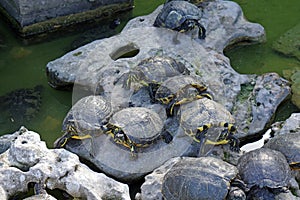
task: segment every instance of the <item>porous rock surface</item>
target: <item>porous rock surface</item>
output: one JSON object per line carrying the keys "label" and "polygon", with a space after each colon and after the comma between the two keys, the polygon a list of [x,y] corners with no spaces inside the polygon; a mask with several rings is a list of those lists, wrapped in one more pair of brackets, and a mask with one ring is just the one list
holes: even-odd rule
{"label": "porous rock surface", "polygon": [[101,173],[96,173],[80,162],[78,156],[64,149],[47,149],[45,142],[41,141],[39,134],[38,134],[23,127],[18,131],[19,136],[17,136],[9,149],[0,155],[0,199],[8,199],[18,192],[27,192],[29,183],[38,183],[44,185],[49,189],[60,189],[75,197],[87,199],[123,199],[129,200],[129,190],[127,185],[117,182],[114,180]]}

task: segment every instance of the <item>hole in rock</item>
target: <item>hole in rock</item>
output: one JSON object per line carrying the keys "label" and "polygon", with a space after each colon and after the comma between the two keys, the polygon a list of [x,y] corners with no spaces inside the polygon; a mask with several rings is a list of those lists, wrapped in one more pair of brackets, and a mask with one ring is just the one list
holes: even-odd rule
{"label": "hole in rock", "polygon": [[24,140],[20,143],[22,144],[26,144],[29,143],[25,140]]}
{"label": "hole in rock", "polygon": [[130,44],[123,46],[117,49],[113,52],[110,54],[109,55],[111,58],[112,59],[116,61],[117,60],[121,58],[130,58],[136,56],[139,52],[140,51],[138,47],[135,44],[131,43]]}

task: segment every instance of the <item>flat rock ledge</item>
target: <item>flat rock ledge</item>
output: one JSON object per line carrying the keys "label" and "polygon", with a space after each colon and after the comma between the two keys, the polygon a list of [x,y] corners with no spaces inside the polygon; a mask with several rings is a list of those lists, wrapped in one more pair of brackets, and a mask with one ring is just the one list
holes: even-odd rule
{"label": "flat rock ledge", "polygon": [[[41,141],[39,134],[22,127],[14,134],[15,138],[11,143],[9,149],[0,155],[0,199],[8,199],[19,193],[27,192],[29,183],[36,183],[43,187],[43,190],[48,189],[59,189],[64,191],[75,198],[92,199],[117,199],[130,200],[128,185],[120,183],[112,179],[101,173],[96,173],[80,162],[78,156],[64,149],[48,149],[44,141]],[[38,199],[38,197],[45,198],[55,199],[55,198],[43,193],[46,191],[38,191],[42,194],[38,194],[28,199]]]}
{"label": "flat rock ledge", "polygon": [[[151,15],[139,17],[131,20],[120,34],[107,38],[95,41],[70,52],[59,58],[48,63],[46,69],[49,84],[55,89],[69,89],[73,87],[73,103],[85,96],[94,95],[101,95],[110,101],[114,111],[120,110],[130,105],[126,98],[131,95],[124,94],[124,88],[120,88],[120,84],[113,84],[125,73],[133,69],[143,60],[158,56],[171,58],[179,62],[184,63],[190,74],[199,77],[203,83],[207,85],[216,102],[224,106],[235,117],[235,124],[238,128],[237,137],[243,140],[263,133],[269,126],[279,104],[289,97],[291,90],[288,82],[275,73],[268,73],[261,75],[245,75],[237,73],[230,65],[230,61],[223,53],[224,48],[243,41],[250,43],[263,42],[265,38],[265,31],[261,25],[246,21],[238,4],[228,1],[215,0],[204,3],[201,7],[203,14],[201,21],[207,31],[207,36],[204,41],[193,37],[193,33],[182,34],[168,29],[153,27],[153,22],[163,6],[159,6]],[[118,151],[111,147],[108,152],[103,152],[107,146],[113,142],[111,138],[100,135],[95,141],[99,147],[95,157],[90,155],[91,140],[85,140],[80,144],[73,142],[68,143],[65,148],[90,161],[106,173],[118,180],[126,182],[131,182],[141,178],[152,171],[170,158],[180,156],[190,150],[185,148],[187,142],[183,137],[174,139],[173,143],[167,145],[158,143],[164,147],[163,156],[157,158],[157,153],[144,154],[135,161],[131,161],[129,152],[124,150],[124,155],[121,159],[123,163],[111,161],[119,159]],[[235,163],[235,154],[231,159]],[[95,131],[100,128],[94,127]],[[175,147],[185,147],[183,149]],[[218,153],[222,154],[222,150]],[[150,162],[154,160],[158,162]]]}
{"label": "flat rock ledge", "polygon": [[118,93],[113,83],[122,74],[137,66],[140,61],[157,55],[168,56],[180,61],[185,60],[191,74],[199,76],[208,87],[214,96],[214,100],[223,105],[235,116],[237,125],[240,129],[239,138],[262,133],[268,126],[279,104],[289,97],[291,90],[288,82],[275,73],[268,73],[260,76],[239,74],[231,68],[229,59],[222,54],[223,50],[230,45],[244,41],[256,43],[264,41],[265,37],[264,29],[261,25],[246,21],[238,4],[228,1],[215,0],[207,2],[200,7],[204,13],[201,22],[207,29],[207,36],[205,40],[194,39],[190,34],[180,34],[171,30],[153,27],[153,23],[162,6],[158,7],[154,12],[149,15],[135,18],[129,22],[120,34],[112,37],[95,41],[68,53],[61,57],[48,63],[46,69],[49,84],[56,89],[71,89],[74,84],[73,96],[80,95],[81,89],[88,90],[92,94],[99,92],[113,99],[113,93]]}

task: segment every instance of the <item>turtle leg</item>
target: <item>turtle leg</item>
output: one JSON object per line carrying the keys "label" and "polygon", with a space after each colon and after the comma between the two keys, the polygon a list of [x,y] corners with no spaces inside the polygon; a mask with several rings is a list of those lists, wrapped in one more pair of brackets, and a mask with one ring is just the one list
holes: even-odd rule
{"label": "turtle leg", "polygon": [[211,124],[205,124],[205,125],[198,127],[197,130],[196,134],[193,137],[192,135],[193,140],[199,143],[203,142],[206,136],[208,130],[211,126]]}
{"label": "turtle leg", "polygon": [[227,138],[228,142],[229,141],[231,151],[232,150],[238,152],[240,151],[239,145],[240,143],[239,139],[234,136],[234,135],[230,133]]}
{"label": "turtle leg", "polygon": [[233,124],[226,122],[221,122],[219,125],[225,128],[221,133],[218,138],[218,141],[221,140],[227,139],[230,134],[233,134],[231,135],[235,134],[236,130],[237,130],[235,126]]}
{"label": "turtle leg", "polygon": [[168,131],[164,129],[161,134],[161,136],[165,143],[169,144],[173,139],[173,137]]}
{"label": "turtle leg", "polygon": [[300,162],[293,162],[289,163],[290,166],[292,170],[300,170]]}
{"label": "turtle leg", "polygon": [[177,98],[176,100],[176,95],[174,94],[172,94],[166,97],[158,99],[161,100],[159,101],[164,103],[162,104],[167,104],[166,111],[168,117],[173,116],[174,114],[174,108]]}
{"label": "turtle leg", "polygon": [[155,95],[157,91],[161,84],[161,83],[152,82],[148,84],[148,89],[150,98],[152,103],[155,103],[156,102]]}
{"label": "turtle leg", "polygon": [[61,148],[65,146],[68,141],[70,137],[70,135],[65,135],[63,136],[54,142],[54,148]]}
{"label": "turtle leg", "polygon": [[198,31],[198,38],[201,39],[205,39],[206,35],[206,29],[197,21],[196,20],[196,25],[197,25],[199,30]]}

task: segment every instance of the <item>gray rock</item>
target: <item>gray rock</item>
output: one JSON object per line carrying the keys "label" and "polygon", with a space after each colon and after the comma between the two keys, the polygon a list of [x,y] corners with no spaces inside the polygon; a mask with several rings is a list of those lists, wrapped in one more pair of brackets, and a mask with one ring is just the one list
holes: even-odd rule
{"label": "gray rock", "polygon": [[47,149],[45,142],[41,141],[39,134],[22,128],[21,130],[22,134],[20,134],[12,145],[9,150],[0,155],[0,187],[4,190],[0,194],[5,197],[0,199],[6,199],[19,192],[27,192],[27,186],[29,182],[44,184],[49,189],[60,189],[75,197],[79,197],[89,199],[99,199],[107,198],[130,199],[128,186],[117,182],[101,173],[97,173],[91,170],[85,165],[80,162],[78,156],[63,149]]}
{"label": "gray rock", "polygon": [[[229,46],[238,43],[243,44],[243,42],[249,44],[265,42],[265,34],[264,29],[261,25],[254,23],[249,22],[245,19],[242,11],[239,5],[236,2],[228,1],[215,0],[204,3],[200,7],[203,12],[200,22],[205,28],[207,37],[203,40],[198,39],[193,37],[195,40],[208,49],[212,49],[219,52],[223,52],[224,49]],[[146,16],[142,16],[135,18],[128,22],[123,31],[134,28],[143,27],[147,27],[152,26],[154,22],[156,17],[163,7],[164,6],[159,6],[154,12]]]}
{"label": "gray rock", "polygon": [[292,113],[291,115],[286,121],[273,124],[272,126],[272,130],[275,132],[274,135],[289,134],[287,133],[299,132],[300,130],[300,113]]}
{"label": "gray rock", "polygon": [[10,148],[11,145],[14,141],[19,135],[19,132],[15,132],[15,133],[3,135],[0,138],[0,154],[1,154]]}
{"label": "gray rock", "polygon": [[[249,83],[242,85],[242,89],[238,96],[232,111],[233,116],[237,119],[237,123],[237,127],[239,127],[239,137],[249,136],[263,132],[271,122],[276,110],[280,103],[287,99],[291,92],[288,81],[282,78],[276,73],[268,73],[257,77],[253,77]],[[242,120],[238,120],[239,119],[244,119]]]}
{"label": "gray rock", "polygon": [[[109,38],[95,41],[66,54],[62,57],[47,64],[47,72],[49,81],[52,86],[59,88],[74,84],[73,96],[84,96],[87,90],[88,95],[99,94],[110,100],[114,111],[118,110],[129,106],[129,100],[132,96],[136,87],[126,91],[120,84],[115,84],[123,74],[136,67],[141,61],[158,55],[170,57],[177,61],[185,63],[191,75],[197,75],[205,85],[207,85],[215,100],[233,113],[239,131],[238,138],[261,133],[267,126],[272,118],[278,105],[289,95],[290,89],[285,80],[272,72],[261,76],[249,75],[240,75],[231,68],[229,59],[223,55],[222,51],[227,46],[244,38],[261,42],[264,37],[264,30],[260,25],[247,22],[243,17],[241,9],[235,2],[217,0],[206,2],[203,8],[203,18],[201,22],[207,29],[207,40],[192,39],[189,34],[183,34],[164,28],[157,28],[152,25],[161,7],[148,16],[139,17],[131,20],[120,34]],[[154,150],[152,155],[143,153],[137,160],[132,161],[128,149],[124,150],[114,143],[111,138],[101,134],[94,142],[99,147],[95,153],[96,157],[92,157],[87,147],[92,143],[84,139],[81,143],[75,142],[66,145],[66,148],[90,161],[107,173],[123,181],[131,181],[139,178],[152,171],[170,158],[183,155],[187,152],[191,142],[182,137],[176,137],[171,144],[158,143],[164,148],[148,147],[159,151],[162,156],[158,158]],[[229,159],[234,163],[239,154]],[[140,101],[148,102],[148,97]],[[142,107],[148,103],[141,103]]]}
{"label": "gray rock", "polygon": [[19,1],[15,0],[9,1],[11,0],[4,0],[0,3],[2,7],[4,7],[11,16],[23,27],[37,23],[42,21],[46,21],[50,19],[73,14],[84,12],[98,8],[105,5],[114,4],[119,4],[126,3],[131,2],[127,0],[101,1],[97,1],[75,0],[71,0],[67,2],[56,0],[51,0],[45,1],[45,0],[37,2],[30,0],[21,0]]}

